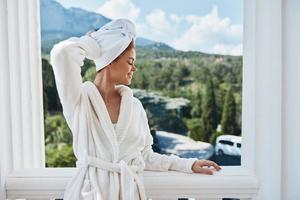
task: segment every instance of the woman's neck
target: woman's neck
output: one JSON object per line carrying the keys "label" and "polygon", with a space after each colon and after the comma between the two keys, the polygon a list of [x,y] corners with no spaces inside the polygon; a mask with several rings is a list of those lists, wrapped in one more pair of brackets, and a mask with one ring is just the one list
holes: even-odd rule
{"label": "woman's neck", "polygon": [[111,79],[109,75],[109,71],[104,68],[104,69],[97,73],[95,78],[94,83],[98,89],[104,101],[105,102],[107,102],[111,99],[116,96],[117,92],[115,88],[116,83],[113,81]]}

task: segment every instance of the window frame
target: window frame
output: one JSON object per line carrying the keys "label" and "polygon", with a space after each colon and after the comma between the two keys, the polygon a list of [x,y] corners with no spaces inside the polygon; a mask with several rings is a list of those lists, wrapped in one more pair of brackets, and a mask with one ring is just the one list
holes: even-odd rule
{"label": "window frame", "polygon": [[[18,188],[18,183],[27,183],[32,187],[37,186],[38,180],[47,181],[53,180],[58,181],[64,178],[70,178],[73,169],[43,169],[45,164],[44,146],[42,73],[41,71],[40,16],[39,12],[40,6],[39,0],[33,0],[28,2],[13,0],[2,0],[1,5],[1,22],[4,22],[4,30],[0,30],[1,41],[6,41],[0,49],[0,59],[10,67],[1,66],[2,72],[0,82],[1,91],[0,106],[5,112],[1,113],[1,125],[4,134],[1,144],[1,197],[12,197],[19,194],[27,194],[24,188]],[[244,0],[243,74],[242,121],[243,144],[241,162],[241,167],[224,167],[224,173],[214,177],[207,177],[208,184],[206,189],[211,192],[210,198],[220,198],[222,194],[229,194],[229,189],[225,187],[232,178],[239,177],[239,181],[244,183],[245,188],[238,190],[242,198],[253,198],[257,194],[262,196],[266,195],[268,190],[267,186],[259,187],[260,180],[265,180],[273,186],[280,186],[280,181],[271,181],[259,171],[268,165],[263,163],[269,160],[274,161],[277,167],[271,170],[277,180],[280,180],[281,172],[280,164],[281,148],[275,150],[279,157],[279,161],[275,161],[272,155],[269,159],[264,152],[280,145],[281,137],[281,90],[274,90],[281,87],[281,38],[282,4],[280,0],[273,1],[269,0],[263,2],[258,0]],[[272,136],[274,132],[271,144],[263,144],[267,137]],[[264,26],[268,26],[275,33],[268,39],[269,33]],[[263,77],[271,70],[269,65],[276,66],[272,70],[271,77]],[[225,185],[214,188],[215,181]],[[40,175],[34,176],[36,170],[42,170]],[[166,180],[172,180],[167,172],[165,176]],[[280,196],[280,192],[273,192],[273,196]],[[262,99],[265,92],[270,96]],[[273,115],[272,121],[266,119]],[[155,191],[163,193],[163,189]],[[199,188],[206,188],[199,184]],[[268,79],[261,83],[264,78]],[[30,168],[28,172],[25,168]]]}

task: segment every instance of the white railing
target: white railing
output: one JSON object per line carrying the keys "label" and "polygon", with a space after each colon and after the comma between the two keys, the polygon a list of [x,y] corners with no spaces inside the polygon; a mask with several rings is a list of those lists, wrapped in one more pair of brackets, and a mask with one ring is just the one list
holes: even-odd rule
{"label": "white railing", "polygon": [[[232,166],[228,167],[224,167],[220,172],[217,172],[213,175],[193,174],[189,174],[172,171],[166,172],[160,172],[144,171],[144,180],[146,191],[146,196],[154,200],[163,199],[173,200],[179,198],[212,199],[232,198],[247,199],[253,199],[256,195],[258,191],[258,183],[256,177],[247,170],[238,166]],[[27,169],[16,171],[6,177],[6,193],[8,199],[15,199],[19,198],[28,199],[47,199],[62,198],[66,184],[74,172],[75,168],[48,168],[44,169]]]}

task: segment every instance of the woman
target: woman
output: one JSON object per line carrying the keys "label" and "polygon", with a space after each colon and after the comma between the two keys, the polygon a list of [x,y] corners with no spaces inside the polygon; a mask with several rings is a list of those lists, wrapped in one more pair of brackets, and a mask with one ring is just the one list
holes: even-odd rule
{"label": "woman", "polygon": [[[70,38],[55,45],[50,54],[58,92],[63,108],[63,113],[73,134],[73,148],[77,161],[76,166],[78,170],[67,186],[64,196],[65,200],[87,199],[122,200],[146,199],[142,178],[143,169],[160,171],[175,170],[190,173],[198,173],[213,174],[212,170],[203,166],[211,166],[218,170],[222,169],[216,163],[206,160],[188,159],[154,153],[152,149],[153,140],[149,128],[146,114],[141,103],[137,98],[133,97],[132,90],[125,85],[130,85],[133,74],[138,70],[135,65],[136,55],[134,46],[135,36],[135,26],[131,21],[124,19],[114,20],[88,35]],[[83,83],[82,80],[80,66],[83,66],[84,57],[95,60],[97,73],[94,82],[87,81]]]}

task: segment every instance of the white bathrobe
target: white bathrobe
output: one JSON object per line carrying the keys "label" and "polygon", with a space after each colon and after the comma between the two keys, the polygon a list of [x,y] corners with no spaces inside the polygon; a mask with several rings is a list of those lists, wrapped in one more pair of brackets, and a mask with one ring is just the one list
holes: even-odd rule
{"label": "white bathrobe", "polygon": [[91,81],[82,82],[81,69],[85,56],[94,60],[101,50],[95,40],[87,36],[78,38],[74,37],[58,43],[52,48],[50,60],[54,71],[56,84],[59,95],[63,108],[63,113],[72,132],[73,136],[73,148],[77,161],[76,165],[77,169],[76,173],[67,186],[64,195],[64,200],[116,200],[121,199],[123,200],[146,199],[145,194],[142,177],[143,170],[153,170],[160,171],[175,170],[190,173],[192,173],[191,167],[196,159],[187,159],[174,156],[161,155],[156,153],[152,150],[153,139],[150,133],[146,114],[140,101],[134,97],[132,91],[129,87],[122,85],[116,87],[121,96],[121,102],[119,115],[115,130],[104,102],[96,86]]}

